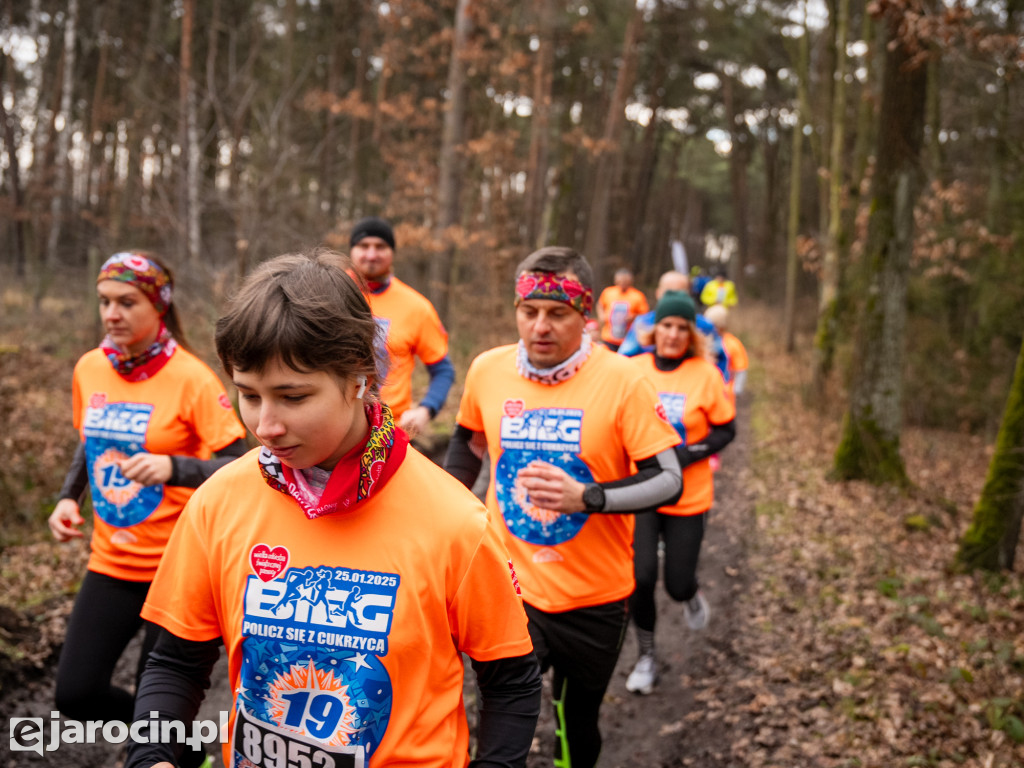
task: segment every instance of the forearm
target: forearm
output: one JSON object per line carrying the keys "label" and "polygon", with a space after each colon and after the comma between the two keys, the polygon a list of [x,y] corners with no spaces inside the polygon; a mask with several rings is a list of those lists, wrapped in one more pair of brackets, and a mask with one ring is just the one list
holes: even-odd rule
{"label": "forearm", "polygon": [[680,498],[682,491],[682,477],[681,468],[675,451],[669,448],[652,457],[637,462],[637,473],[628,477],[598,484],[604,492],[604,505],[598,509],[588,508],[588,512],[612,513],[616,514],[629,513],[645,513],[675,503]]}
{"label": "forearm", "polygon": [[734,420],[722,425],[711,425],[711,430],[705,438],[697,443],[677,447],[677,454],[682,467],[705,459],[719,452],[735,438],[735,424]]}
{"label": "forearm", "polygon": [[477,756],[470,764],[471,768],[524,768],[540,711],[541,693],[541,677],[539,665],[534,653],[525,656],[485,662],[472,661],[480,692],[480,699]]}
{"label": "forearm", "polygon": [[193,457],[175,455],[171,455],[172,475],[165,485],[190,488],[197,488],[217,470],[244,454],[249,449],[244,439],[240,438],[214,454],[212,458],[204,460]]}
{"label": "forearm", "polygon": [[427,392],[419,403],[429,410],[432,418],[439,412],[444,405],[455,378],[455,368],[449,357],[445,355],[441,360],[426,366],[430,379]]}
{"label": "forearm", "polygon": [[85,446],[83,442],[79,442],[77,446],[63,484],[57,499],[71,499],[79,503],[88,484],[88,476]]}
{"label": "forearm", "polygon": [[450,441],[444,462],[444,469],[468,488],[472,488],[478,478],[482,464],[482,454],[478,454],[474,449],[472,443],[475,432],[457,423]]}
{"label": "forearm", "polygon": [[[187,737],[206,691],[209,687],[211,671],[219,656],[220,639],[199,642],[182,639],[163,629],[149,658],[136,695],[134,721],[151,722],[150,712],[156,712],[159,722],[177,721],[184,723]],[[183,744],[141,743],[129,741],[125,768],[148,768],[162,760],[175,764],[183,749]],[[148,733],[148,728],[141,728],[142,733]]]}

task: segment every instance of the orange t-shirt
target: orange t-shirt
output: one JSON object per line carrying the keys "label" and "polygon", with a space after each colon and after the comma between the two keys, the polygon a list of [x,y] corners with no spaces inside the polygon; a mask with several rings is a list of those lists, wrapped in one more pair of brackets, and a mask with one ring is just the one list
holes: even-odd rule
{"label": "orange t-shirt", "polygon": [[[732,400],[727,396],[723,378],[718,368],[703,358],[688,358],[675,371],[665,372],[656,369],[653,353],[647,353],[631,359],[655,387],[669,420],[686,445],[698,443],[709,434],[712,425],[726,424],[735,418],[735,410]],[[661,513],[675,515],[691,515],[705,512],[711,508],[713,501],[713,477],[709,457],[685,467],[683,471],[683,495],[675,505],[658,509]]]}
{"label": "orange t-shirt", "polygon": [[179,346],[164,366],[152,378],[130,383],[117,374],[103,352],[97,348],[85,354],[75,366],[72,385],[73,421],[85,445],[91,495],[95,513],[89,570],[129,581],[151,581],[178,516],[195,489],[162,485],[144,486],[123,477],[118,468],[119,461],[141,452],[165,455],[179,455],[205,459],[246,434],[219,379],[203,362]]}
{"label": "orange t-shirt", "polygon": [[603,290],[599,298],[599,304],[604,314],[605,320],[601,330],[601,338],[612,343],[618,343],[624,340],[630,325],[635,317],[648,311],[649,306],[645,295],[634,287],[630,287],[624,291],[617,286],[613,285]]}
{"label": "orange t-shirt", "polygon": [[391,407],[396,420],[412,406],[412,379],[416,356],[427,365],[437,363],[448,354],[448,336],[435,309],[427,298],[393,276],[387,288],[379,294],[365,294],[373,314],[386,336],[390,364],[385,383],[381,389],[381,399]]}
{"label": "orange t-shirt", "polygon": [[723,344],[729,359],[729,367],[731,373],[747,370],[749,365],[748,357],[745,347],[739,339],[734,335],[728,332],[722,332],[721,335]]}
{"label": "orange t-shirt", "polygon": [[468,765],[468,731],[462,697],[464,671],[461,652],[481,662],[521,656],[533,650],[511,560],[484,507],[459,483],[410,447],[401,467],[378,493],[355,509],[309,520],[294,499],[266,485],[254,450],[216,474],[194,493],[174,533],[141,615],[180,637],[198,642],[222,637],[228,654],[230,684],[235,693],[229,742],[224,745],[225,766],[275,765],[259,755],[287,755],[289,764],[318,766],[409,765],[450,768]]}
{"label": "orange t-shirt", "polygon": [[602,604],[627,597],[634,589],[632,555],[633,515],[562,513],[533,506],[517,480],[519,471],[532,462],[543,461],[559,467],[581,482],[606,482],[631,475],[631,460],[643,460],[679,443],[679,438],[663,417],[656,391],[631,362],[598,345],[575,375],[554,386],[529,381],[516,371],[516,344],[490,350],[477,357],[468,371],[457,422],[468,429],[486,434],[490,458],[491,482],[487,497],[488,507],[505,522],[506,542],[519,571],[525,601],[543,611],[556,612]]}

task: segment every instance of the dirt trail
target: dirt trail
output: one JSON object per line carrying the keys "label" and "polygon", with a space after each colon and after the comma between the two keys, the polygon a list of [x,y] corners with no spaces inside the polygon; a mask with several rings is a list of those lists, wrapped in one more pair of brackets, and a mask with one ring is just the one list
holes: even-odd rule
{"label": "dirt trail", "polygon": [[[631,629],[602,712],[604,745],[599,768],[610,768],[700,765],[712,768],[739,765],[730,761],[730,741],[737,732],[735,724],[703,716],[697,724],[690,714],[722,701],[722,691],[707,692],[720,684],[722,670],[737,667],[733,640],[742,630],[743,620],[737,608],[737,596],[744,594],[747,578],[744,533],[749,530],[752,513],[747,478],[750,437],[747,429],[749,404],[741,397],[738,438],[723,454],[723,466],[716,478],[716,503],[705,540],[700,567],[700,579],[713,611],[708,629],[695,633],[686,627],[680,606],[671,602],[659,585],[659,621],[656,641],[663,666],[660,684],[652,695],[640,698],[625,691],[625,679],[636,657],[635,639]],[[58,647],[40,670],[28,668],[14,671],[0,693],[0,734],[9,734],[9,717],[43,717],[48,740]],[[123,748],[101,743],[63,746],[41,757],[34,752],[13,752],[5,748],[0,768],[117,768],[123,759]],[[220,711],[229,709],[230,691],[227,681],[226,659],[222,656],[199,718],[216,720]],[[553,731],[549,697],[547,693],[528,768],[551,766]],[[122,659],[115,678],[116,683],[130,688],[138,650],[136,640]],[[70,599],[57,600],[47,610],[59,615],[70,609]]]}

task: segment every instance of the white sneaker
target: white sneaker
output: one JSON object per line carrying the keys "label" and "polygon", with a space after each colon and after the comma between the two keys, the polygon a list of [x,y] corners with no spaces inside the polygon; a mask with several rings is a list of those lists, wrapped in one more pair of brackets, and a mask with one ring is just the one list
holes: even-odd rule
{"label": "white sneaker", "polygon": [[708,603],[702,592],[698,591],[692,598],[684,603],[683,608],[686,621],[690,629],[695,630],[699,630],[703,629],[707,626],[710,612]]}
{"label": "white sneaker", "polygon": [[657,681],[657,666],[654,655],[641,655],[626,681],[626,691],[646,696],[652,692]]}

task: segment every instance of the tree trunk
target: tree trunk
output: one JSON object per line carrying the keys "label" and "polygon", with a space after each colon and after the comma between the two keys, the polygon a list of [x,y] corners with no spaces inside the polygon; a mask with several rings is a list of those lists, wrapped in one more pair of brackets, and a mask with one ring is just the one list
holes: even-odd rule
{"label": "tree trunk", "polygon": [[[0,91],[0,125],[3,131],[3,141],[6,152],[8,167],[6,175],[12,204],[12,230],[10,234],[12,242],[10,253],[15,276],[21,279],[25,274],[25,240],[23,212],[24,201],[22,195],[19,160],[17,154],[18,140],[14,120],[5,107],[5,100],[9,92],[13,107],[15,97],[13,60],[6,54],[0,63],[2,70],[0,78],[3,87]],[[4,5],[4,12],[0,22],[1,28],[10,29],[10,18],[11,2]]]}
{"label": "tree trunk", "polygon": [[183,228],[180,246],[180,257],[182,262],[192,263],[198,255],[198,243],[193,241],[194,236],[198,241],[198,179],[198,148],[195,141],[195,101],[192,71],[192,37],[195,15],[196,0],[184,0],[183,7],[180,53],[181,66],[179,77],[179,144],[181,151],[181,166],[179,170],[178,200],[179,224]]}
{"label": "tree trunk", "polygon": [[41,273],[37,277],[34,299],[37,310],[49,285],[50,277],[55,271],[58,244],[60,239],[64,201],[68,191],[69,161],[68,156],[73,125],[72,101],[75,67],[75,55],[77,39],[78,0],[69,0],[63,36],[64,60],[61,93],[60,115],[63,119],[63,125],[58,134],[55,159],[56,174],[50,211],[51,219]]}
{"label": "tree trunk", "polygon": [[806,122],[806,106],[809,102],[807,91],[807,77],[809,73],[809,30],[807,26],[807,6],[805,1],[800,4],[803,15],[803,33],[797,43],[798,95],[797,120],[791,139],[789,202],[787,229],[787,249],[784,315],[784,332],[786,353],[795,352],[795,313],[797,282],[799,275],[799,255],[797,251],[797,239],[799,234],[800,206],[802,180],[801,167],[804,126]]}
{"label": "tree trunk", "polygon": [[906,475],[900,451],[901,405],[901,364],[906,318],[906,291],[913,232],[913,211],[920,185],[920,165],[923,136],[926,67],[910,61],[920,46],[900,36],[903,10],[894,5],[886,13],[889,40],[884,75],[868,236],[865,251],[865,264],[870,281],[861,313],[855,345],[849,408],[843,426],[843,434],[835,456],[835,475],[841,479],[864,479],[878,483],[906,483]]}
{"label": "tree trunk", "polygon": [[611,188],[617,166],[616,161],[621,151],[620,138],[625,118],[625,110],[628,94],[632,87],[638,51],[637,45],[643,20],[643,12],[640,6],[635,6],[626,28],[622,60],[606,118],[602,141],[597,154],[591,206],[587,221],[587,230],[583,252],[594,268],[596,283],[602,284],[608,281],[611,266],[607,264],[608,234],[608,219],[612,192]]}
{"label": "tree trunk", "polygon": [[470,0],[458,0],[454,19],[454,36],[447,78],[448,103],[444,119],[439,165],[438,215],[435,232],[442,249],[430,263],[429,279],[430,297],[443,323],[449,323],[449,301],[455,250],[450,229],[459,223],[459,175],[461,164],[459,151],[465,119],[466,93],[466,74],[463,58],[471,27]]}
{"label": "tree trunk", "polygon": [[722,75],[726,116],[731,138],[731,150],[729,156],[729,176],[734,215],[734,224],[738,245],[736,253],[732,257],[729,270],[734,281],[742,272],[750,248],[747,165],[749,157],[749,133],[740,126],[742,119],[736,104],[736,83],[733,77]]}
{"label": "tree trunk", "polygon": [[972,522],[962,538],[957,556],[958,562],[969,568],[980,568],[989,570],[1012,569],[1024,514],[1024,343],[1018,356],[1015,372],[985,484],[974,511]]}
{"label": "tree trunk", "polygon": [[841,255],[843,234],[842,229],[843,151],[845,140],[846,89],[845,85],[849,12],[849,0],[838,0],[836,26],[836,55],[831,117],[831,140],[829,162],[828,232],[822,264],[812,378],[812,391],[817,404],[823,404],[826,382],[833,366],[836,342],[837,316],[842,274]]}
{"label": "tree trunk", "polygon": [[554,10],[552,0],[534,0],[539,44],[533,69],[533,109],[531,117],[531,131],[527,170],[527,184],[525,210],[526,215],[525,236],[526,246],[531,250],[541,247],[543,238],[543,220],[546,198],[554,54]]}

